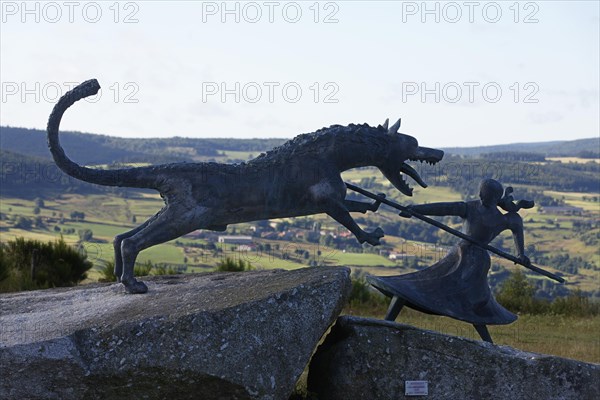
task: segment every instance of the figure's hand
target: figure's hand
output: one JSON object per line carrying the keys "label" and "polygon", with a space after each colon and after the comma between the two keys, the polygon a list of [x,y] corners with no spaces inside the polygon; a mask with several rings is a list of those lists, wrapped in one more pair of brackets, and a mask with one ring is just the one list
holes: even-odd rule
{"label": "figure's hand", "polygon": [[[376,212],[381,204],[381,200],[376,200],[370,205],[369,209],[374,212]],[[378,193],[378,196],[385,199],[386,198],[386,194],[384,193]]]}
{"label": "figure's hand", "polygon": [[[413,215],[409,212],[405,211],[401,211],[398,215],[405,218],[411,218],[412,216]],[[406,208],[409,210],[413,209],[412,208],[412,206],[407,206]]]}
{"label": "figure's hand", "polygon": [[519,255],[518,257],[519,261],[526,265],[530,265],[531,263],[530,259],[527,256],[523,255]]}

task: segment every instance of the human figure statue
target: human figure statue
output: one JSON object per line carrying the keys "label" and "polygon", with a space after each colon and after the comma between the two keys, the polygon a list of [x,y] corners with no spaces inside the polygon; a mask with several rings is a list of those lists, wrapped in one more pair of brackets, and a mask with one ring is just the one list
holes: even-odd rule
{"label": "human figure statue", "polygon": [[[367,276],[368,281],[385,295],[392,298],[385,320],[394,321],[404,305],[426,313],[447,316],[473,324],[475,328],[483,340],[493,343],[486,325],[510,324],[516,320],[517,316],[504,308],[495,300],[488,283],[487,277],[490,266],[490,256],[486,250],[463,239],[442,259],[430,267],[423,270],[402,275],[383,277]],[[507,188],[505,195],[501,183],[492,179],[484,179],[480,185],[480,200],[461,202],[437,203],[409,206],[410,210],[426,215],[443,216],[459,216],[464,219],[464,232],[482,244],[488,244],[501,232],[508,229],[512,231],[519,260],[527,264],[531,264],[524,253],[524,240],[522,219],[516,212],[521,208],[532,208],[533,202],[521,200],[515,204],[510,195],[512,188]],[[499,211],[498,205],[509,212],[504,214]],[[410,218],[410,214],[403,212],[401,216]]]}

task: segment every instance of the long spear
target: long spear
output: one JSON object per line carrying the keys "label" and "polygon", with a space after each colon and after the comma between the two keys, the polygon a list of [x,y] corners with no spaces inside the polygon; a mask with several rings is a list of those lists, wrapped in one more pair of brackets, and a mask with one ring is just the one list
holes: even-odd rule
{"label": "long spear", "polygon": [[516,257],[510,254],[484,243],[482,243],[471,237],[459,231],[449,227],[433,219],[423,215],[409,208],[365,190],[352,184],[345,182],[347,188],[357,192],[370,198],[412,215],[416,218],[435,226],[445,231],[463,239],[479,247],[489,251],[520,265],[561,283],[566,282],[563,278],[529,263],[529,264],[523,262]]}

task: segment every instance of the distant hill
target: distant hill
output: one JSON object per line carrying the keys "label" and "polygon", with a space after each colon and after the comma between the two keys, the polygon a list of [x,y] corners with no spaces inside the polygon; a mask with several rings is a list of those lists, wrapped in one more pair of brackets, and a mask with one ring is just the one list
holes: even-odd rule
{"label": "distant hill", "polygon": [[[219,157],[219,150],[259,152],[268,150],[283,143],[286,139],[202,139],[177,137],[164,139],[156,138],[135,139],[114,137],[103,135],[65,131],[60,134],[61,143],[69,157],[80,164],[104,164],[130,162],[144,162],[161,163],[187,161],[195,161],[201,158]],[[46,132],[41,130],[1,126],[0,131],[0,149],[26,155],[49,159],[51,155],[47,147]]]}
{"label": "distant hill", "polygon": [[0,169],[0,195],[11,195],[22,198],[34,198],[42,195],[50,197],[50,196],[63,193],[76,193],[85,194],[105,192],[109,189],[107,188],[80,181],[69,176],[60,171],[53,161],[39,157],[29,156],[0,149],[1,168]]}
{"label": "distant hill", "polygon": [[443,148],[447,153],[465,156],[479,156],[485,154],[501,152],[514,153],[520,152],[541,154],[546,157],[576,157],[584,155],[588,158],[593,157],[600,158],[600,137],[598,138],[581,139],[570,141],[554,141],[530,143],[519,143],[489,146],[469,147],[459,147]]}
{"label": "distant hill", "polygon": [[[221,156],[220,151],[262,152],[282,144],[286,139],[180,138],[146,138],[139,139],[121,138],[103,135],[65,131],[60,134],[61,142],[70,158],[81,164],[103,164],[133,162],[145,162],[160,163],[204,160]],[[540,155],[544,157],[575,157],[583,155],[600,158],[600,137],[570,141],[557,141],[533,143],[521,143],[489,146],[460,148],[456,147],[443,149],[450,154],[473,157],[496,153],[511,153],[509,159],[520,159],[519,154],[526,153],[525,158],[533,162],[531,155]],[[49,159],[51,158],[46,141],[46,132],[40,130],[0,126],[0,149],[22,154]]]}

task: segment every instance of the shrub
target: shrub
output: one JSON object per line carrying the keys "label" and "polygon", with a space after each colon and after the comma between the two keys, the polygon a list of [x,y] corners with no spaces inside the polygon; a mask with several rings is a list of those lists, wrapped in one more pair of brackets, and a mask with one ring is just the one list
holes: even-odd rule
{"label": "shrub", "polygon": [[9,275],[9,267],[7,258],[5,254],[5,248],[4,244],[0,243],[0,282],[4,281]]}
{"label": "shrub", "polygon": [[78,231],[78,235],[80,239],[80,241],[91,241],[93,237],[93,231],[90,229],[81,229],[79,230]]}
{"label": "shrub", "polygon": [[580,289],[578,289],[570,293],[570,296],[557,298],[551,303],[550,308],[551,313],[555,314],[573,316],[591,316],[600,314],[600,304],[596,302],[592,302]]}
{"label": "shrub", "polygon": [[370,286],[370,285],[366,280],[365,276],[361,274],[356,274],[355,276],[351,277],[352,289],[349,300],[350,307],[374,307],[379,308],[387,305],[387,301],[385,297]]}
{"label": "shrub", "polygon": [[14,223],[14,228],[16,228],[26,230],[30,230],[33,224],[32,220],[28,218],[21,216],[17,216]]}
{"label": "shrub", "polygon": [[530,314],[550,314],[570,316],[592,316],[600,314],[600,304],[596,302],[592,302],[582,291],[578,289],[572,292],[566,297],[558,297],[550,301],[542,299],[538,299],[534,297],[535,288],[527,279],[523,271],[517,270],[504,283],[496,296],[497,301],[511,311]]}
{"label": "shrub", "polygon": [[99,280],[99,282],[115,282],[117,279],[114,273],[114,265],[115,265],[114,261],[104,261],[104,265],[100,271],[101,272],[101,276]]}
{"label": "shrub", "polygon": [[[178,270],[172,266],[164,264],[158,265],[153,265],[151,261],[147,261],[143,264],[139,264],[135,266],[134,271],[135,276],[146,276],[151,274],[154,275],[170,275],[177,274]],[[101,277],[98,282],[114,282],[118,279],[114,274],[114,261],[105,261],[103,266],[101,270]]]}
{"label": "shrub", "polygon": [[140,264],[136,264],[134,268],[134,275],[137,276],[146,276],[150,275],[150,272],[153,268],[153,264],[149,261],[144,262],[146,263]]}
{"label": "shrub", "polygon": [[169,265],[162,264],[160,265],[155,265],[152,271],[154,275],[173,275],[178,273],[178,270],[173,267]]}
{"label": "shrub", "polygon": [[74,286],[87,277],[87,271],[92,267],[92,263],[87,260],[87,256],[65,243],[62,237],[55,241],[46,243],[36,240],[27,240],[19,238],[2,245],[2,251],[0,273],[4,278],[0,282],[0,292],[7,292],[55,287]]}
{"label": "shrub", "polygon": [[527,279],[524,273],[520,270],[516,270],[504,282],[500,288],[496,296],[497,301],[509,310],[516,313],[521,312],[532,313],[541,311],[538,310],[539,306],[534,298],[535,288]]}
{"label": "shrub", "polygon": [[216,271],[223,272],[237,272],[248,271],[252,269],[251,263],[245,261],[241,259],[237,259],[237,261],[229,257],[225,258],[225,259],[218,262],[216,267]]}

